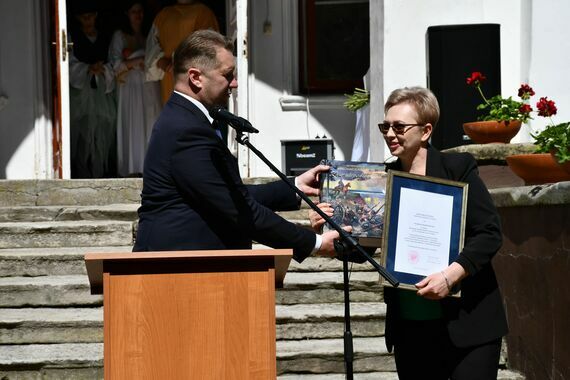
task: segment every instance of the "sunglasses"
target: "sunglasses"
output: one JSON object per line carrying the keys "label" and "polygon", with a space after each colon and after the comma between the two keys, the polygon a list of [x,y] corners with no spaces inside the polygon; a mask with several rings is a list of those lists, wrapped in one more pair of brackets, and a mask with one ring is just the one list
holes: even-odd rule
{"label": "sunglasses", "polygon": [[387,134],[390,129],[391,128],[392,128],[395,134],[400,135],[404,134],[410,129],[406,127],[423,126],[426,124],[403,123],[397,123],[391,124],[387,122],[377,124],[382,134]]}

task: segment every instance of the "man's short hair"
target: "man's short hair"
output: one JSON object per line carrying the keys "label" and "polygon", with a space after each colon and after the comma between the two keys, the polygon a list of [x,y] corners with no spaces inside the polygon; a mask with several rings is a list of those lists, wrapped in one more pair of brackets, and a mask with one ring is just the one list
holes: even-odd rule
{"label": "man's short hair", "polygon": [[208,70],[216,68],[219,64],[217,57],[217,49],[222,48],[232,52],[234,44],[230,39],[215,31],[211,30],[199,30],[191,34],[180,43],[176,49],[173,56],[173,70],[175,76],[186,73],[190,67],[194,67],[203,70]]}
{"label": "man's short hair", "polygon": [[385,115],[389,109],[396,105],[406,103],[411,105],[415,110],[417,117],[417,123],[422,124],[430,123],[434,128],[439,119],[440,111],[439,105],[436,97],[429,89],[421,87],[405,87],[392,91],[386,102],[384,109]]}

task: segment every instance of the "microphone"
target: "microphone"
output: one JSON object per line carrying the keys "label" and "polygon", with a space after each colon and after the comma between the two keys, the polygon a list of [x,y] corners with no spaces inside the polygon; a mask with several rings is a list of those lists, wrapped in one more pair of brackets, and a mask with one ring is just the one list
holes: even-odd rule
{"label": "microphone", "polygon": [[246,119],[233,114],[221,107],[217,107],[209,111],[212,118],[218,121],[224,122],[231,126],[238,132],[259,133],[257,129],[253,127],[251,123]]}

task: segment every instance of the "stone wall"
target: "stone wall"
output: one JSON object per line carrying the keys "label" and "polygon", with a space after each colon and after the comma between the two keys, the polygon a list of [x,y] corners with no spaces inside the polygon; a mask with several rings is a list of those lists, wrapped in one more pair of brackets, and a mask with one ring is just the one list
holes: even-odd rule
{"label": "stone wall", "polygon": [[503,230],[503,245],[493,262],[502,292],[508,317],[510,331],[507,337],[509,367],[523,373],[527,380],[555,380],[570,379],[570,288],[566,281],[570,275],[570,182],[562,182],[555,184],[490,190],[501,217]]}

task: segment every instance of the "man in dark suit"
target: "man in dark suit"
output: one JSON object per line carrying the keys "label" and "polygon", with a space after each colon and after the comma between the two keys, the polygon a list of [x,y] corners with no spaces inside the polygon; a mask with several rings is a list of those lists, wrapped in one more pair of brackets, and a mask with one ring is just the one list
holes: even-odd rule
{"label": "man in dark suit", "polygon": [[[334,255],[333,240],[339,237],[336,231],[318,235],[306,229],[300,228],[275,214],[273,210],[291,210],[299,207],[297,196],[285,183],[279,181],[263,185],[245,186],[241,180],[236,160],[221,139],[208,110],[226,104],[232,89],[237,88],[232,42],[217,32],[206,30],[193,33],[180,44],[173,55],[173,68],[176,81],[174,92],[166,104],[154,127],[144,164],[142,202],[139,212],[139,227],[134,251],[221,249],[250,249],[253,240],[275,248],[293,248],[295,259],[300,262],[313,252],[329,255]],[[295,185],[308,195],[317,195],[317,177],[320,172],[327,170],[327,166],[318,166],[295,178]]]}

